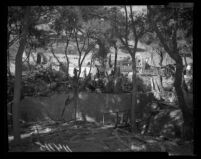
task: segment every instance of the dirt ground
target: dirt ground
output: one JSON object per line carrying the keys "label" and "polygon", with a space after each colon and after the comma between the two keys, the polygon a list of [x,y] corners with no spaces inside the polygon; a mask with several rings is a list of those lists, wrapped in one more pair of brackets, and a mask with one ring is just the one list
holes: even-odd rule
{"label": "dirt ground", "polygon": [[100,125],[96,123],[79,121],[75,122],[70,122],[66,123],[62,122],[45,121],[41,122],[37,122],[23,125],[21,138],[22,138],[21,144],[17,146],[13,144],[13,138],[10,134],[9,139],[9,152],[67,152],[128,152],[132,151],[137,152],[168,152],[169,155],[193,155],[193,143],[182,143],[177,140],[172,141],[154,137],[131,133],[123,129],[118,128],[114,129],[114,126],[110,125]]}

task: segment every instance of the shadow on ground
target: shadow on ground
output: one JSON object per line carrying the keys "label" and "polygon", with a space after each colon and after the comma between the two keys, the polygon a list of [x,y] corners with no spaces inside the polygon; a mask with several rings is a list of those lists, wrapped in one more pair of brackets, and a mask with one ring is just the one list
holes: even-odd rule
{"label": "shadow on ground", "polygon": [[[193,155],[193,143],[179,143],[176,139],[171,141],[149,136],[131,133],[123,129],[118,128],[116,129],[111,125],[101,125],[91,122],[76,121],[76,125],[74,121],[66,123],[62,122],[55,122],[48,120],[50,121],[37,122],[33,122],[29,124],[23,125],[22,134],[21,136],[22,140],[21,144],[17,146],[14,146],[13,141],[13,137],[9,135],[9,152],[39,152],[43,151],[48,152],[52,151],[53,152],[57,151],[64,152],[70,152],[68,151],[77,152],[128,152],[132,151],[137,152],[168,152],[169,155]],[[64,145],[70,149],[69,151],[61,146]]]}

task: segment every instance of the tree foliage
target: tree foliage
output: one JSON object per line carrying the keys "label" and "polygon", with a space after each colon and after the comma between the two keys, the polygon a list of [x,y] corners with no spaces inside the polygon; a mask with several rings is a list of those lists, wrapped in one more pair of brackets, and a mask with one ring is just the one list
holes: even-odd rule
{"label": "tree foliage", "polygon": [[[184,99],[184,94],[182,90],[183,88],[182,86],[184,82],[183,71],[183,66],[181,54],[181,47],[179,47],[179,43],[180,43],[182,38],[185,42],[186,40],[192,32],[192,19],[188,18],[192,16],[192,9],[176,8],[171,8],[167,6],[148,6],[148,15],[150,24],[153,29],[156,33],[165,50],[176,63],[176,67],[175,80],[174,84],[178,99],[178,102],[183,114],[184,124],[183,135],[188,138],[191,136],[192,132],[192,128],[191,128],[193,124],[192,119],[192,112],[187,106]],[[188,28],[187,26],[186,24],[188,24]],[[181,35],[183,35],[183,39],[182,37]]]}

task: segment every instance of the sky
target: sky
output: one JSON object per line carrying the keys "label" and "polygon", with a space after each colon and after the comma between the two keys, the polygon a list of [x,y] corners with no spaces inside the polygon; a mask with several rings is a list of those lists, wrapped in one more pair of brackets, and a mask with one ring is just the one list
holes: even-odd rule
{"label": "sky", "polygon": [[[142,12],[142,11],[146,11],[147,7],[145,6],[137,5],[139,6],[134,6],[132,7],[133,11]],[[128,8],[129,8],[129,7],[128,6]]]}
{"label": "sky", "polygon": [[[132,8],[133,11],[140,12],[146,12],[147,8],[145,5],[133,5]],[[130,10],[130,6],[127,6],[127,11],[129,14]],[[120,9],[124,12],[125,12],[124,9],[125,8]]]}

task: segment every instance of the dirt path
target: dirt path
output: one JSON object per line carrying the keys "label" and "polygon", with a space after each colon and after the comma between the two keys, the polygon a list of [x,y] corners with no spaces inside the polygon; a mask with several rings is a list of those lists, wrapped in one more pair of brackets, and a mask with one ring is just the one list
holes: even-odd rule
{"label": "dirt path", "polygon": [[55,151],[65,152],[69,151],[76,152],[121,152],[127,151],[126,152],[132,151],[136,152],[140,151],[145,152],[167,152],[171,155],[193,155],[193,145],[188,143],[188,144],[179,145],[173,141],[165,141],[148,136],[134,135],[122,129],[114,129],[113,126],[104,126],[98,125],[94,123],[86,123],[80,122],[75,125],[73,122],[69,123],[58,123],[42,122],[40,123],[34,123],[25,128],[24,127],[24,132],[31,134],[24,137],[20,146],[13,146],[12,140],[10,143],[10,151],[14,152],[18,151],[27,152],[39,152],[43,151],[48,152],[57,152]]}

